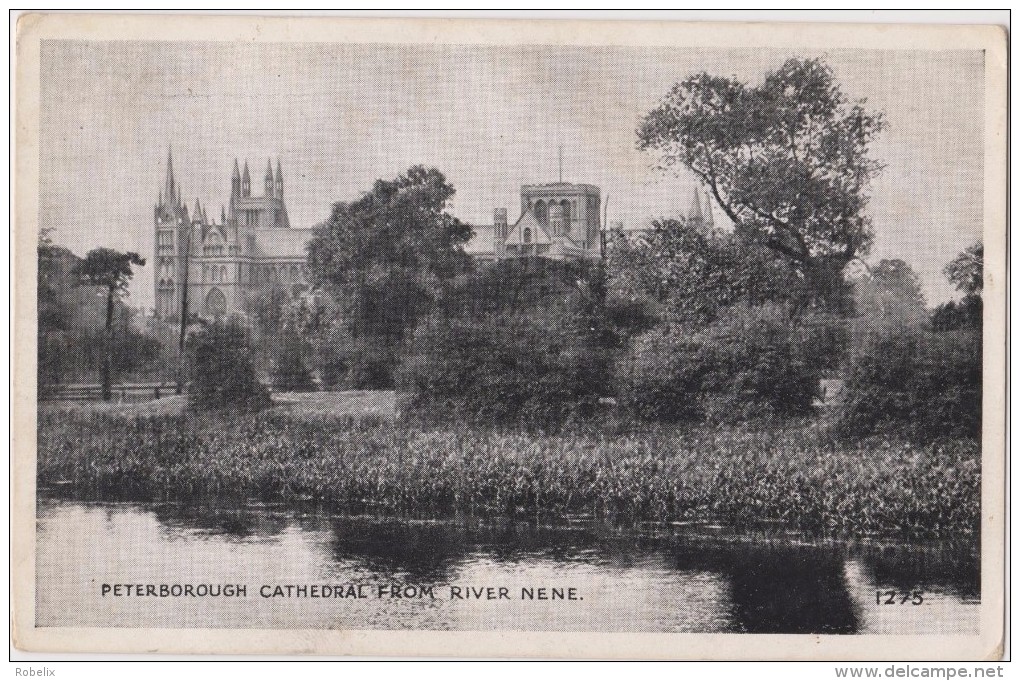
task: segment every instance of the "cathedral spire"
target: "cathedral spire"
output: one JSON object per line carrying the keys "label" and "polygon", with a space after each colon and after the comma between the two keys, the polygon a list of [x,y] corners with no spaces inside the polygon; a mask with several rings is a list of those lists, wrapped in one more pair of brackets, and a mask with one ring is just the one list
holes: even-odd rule
{"label": "cathedral spire", "polygon": [[275,182],[275,194],[278,199],[283,199],[283,179],[280,158],[277,159]]}
{"label": "cathedral spire", "polygon": [[693,194],[691,207],[687,219],[690,222],[698,221],[700,222],[704,222],[704,218],[701,207],[698,189],[695,187]]}
{"label": "cathedral spire", "polygon": [[225,207],[221,204],[221,224],[226,224],[227,220],[226,215],[226,211]]}
{"label": "cathedral spire", "polygon": [[271,160],[267,160],[267,171],[264,179],[265,195],[266,197],[270,197],[274,196],[274,181]]}
{"label": "cathedral spire", "polygon": [[238,160],[235,157],[231,182],[231,198],[240,194],[241,186],[241,177]]}
{"label": "cathedral spire", "polygon": [[172,148],[168,146],[168,151],[167,166],[164,193],[168,205],[175,205],[179,197],[177,193],[177,189],[174,177],[172,161]]}
{"label": "cathedral spire", "polygon": [[203,222],[202,209],[198,198],[196,198],[194,210],[192,216],[193,221]]}
{"label": "cathedral spire", "polygon": [[250,196],[250,175],[247,160],[245,160],[241,184],[241,196],[247,197]]}

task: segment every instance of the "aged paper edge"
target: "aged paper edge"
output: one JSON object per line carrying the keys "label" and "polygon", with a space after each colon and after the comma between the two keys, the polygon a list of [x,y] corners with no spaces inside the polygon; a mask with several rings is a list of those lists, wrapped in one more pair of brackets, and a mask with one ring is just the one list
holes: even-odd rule
{"label": "aged paper edge", "polygon": [[[18,20],[16,53],[13,233],[14,357],[12,379],[12,605],[13,643],[21,650],[39,652],[346,655],[476,657],[845,660],[999,659],[1002,653],[1004,621],[1005,403],[1006,279],[1006,31],[998,26],[910,25],[894,24],[692,23],[634,21],[311,18],[235,16],[28,14]],[[979,636],[860,636],[537,632],[47,628],[34,627],[36,419],[36,242],[38,230],[40,40],[46,39],[365,43],[616,46],[764,47],[804,49],[985,50],[985,70],[985,284],[982,497],[981,615]]]}

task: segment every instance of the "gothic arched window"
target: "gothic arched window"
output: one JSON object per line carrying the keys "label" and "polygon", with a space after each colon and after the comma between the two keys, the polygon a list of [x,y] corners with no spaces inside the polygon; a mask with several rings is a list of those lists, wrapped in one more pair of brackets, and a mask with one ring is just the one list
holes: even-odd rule
{"label": "gothic arched window", "polygon": [[208,266],[204,266],[203,269],[203,281],[207,281],[210,280],[210,267]]}
{"label": "gothic arched window", "polygon": [[228,280],[227,277],[227,269],[225,266],[221,266],[220,269],[220,281],[224,282]]}
{"label": "gothic arched window", "polygon": [[527,244],[531,243],[532,237],[532,232],[530,228],[525,228],[523,231],[523,238],[522,236],[523,243]]}
{"label": "gothic arched window", "polygon": [[560,205],[561,207],[562,229],[562,233],[569,234],[571,230],[571,203],[567,200],[563,200]]}
{"label": "gothic arched window", "polygon": [[548,208],[545,202],[540,200],[535,203],[533,211],[536,220],[543,226],[548,226]]}

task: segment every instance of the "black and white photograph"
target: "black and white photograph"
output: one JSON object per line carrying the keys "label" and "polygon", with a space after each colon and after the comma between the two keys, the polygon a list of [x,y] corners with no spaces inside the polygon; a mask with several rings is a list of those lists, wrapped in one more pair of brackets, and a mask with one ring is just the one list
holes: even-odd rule
{"label": "black and white photograph", "polygon": [[468,21],[29,15],[19,28],[16,264],[15,513],[15,645],[28,651],[274,653],[560,657],[988,659],[1002,653],[1005,398],[1005,32],[990,26],[827,27],[621,24],[573,21]]}

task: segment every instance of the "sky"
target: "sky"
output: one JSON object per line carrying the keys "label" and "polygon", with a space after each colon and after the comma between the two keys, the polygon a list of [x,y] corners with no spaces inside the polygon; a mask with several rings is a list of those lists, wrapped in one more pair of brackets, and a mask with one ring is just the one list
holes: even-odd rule
{"label": "sky", "polygon": [[[416,163],[439,168],[456,189],[451,212],[468,223],[489,224],[497,206],[518,215],[520,185],[558,181],[559,147],[563,147],[563,181],[598,185],[608,202],[608,220],[638,229],[654,218],[686,214],[696,185],[693,176],[654,171],[655,156],[636,150],[635,129],[675,82],[702,71],[755,83],[790,57],[822,57],[847,95],[883,112],[889,126],[871,148],[886,168],[872,186],[868,211],[874,222],[875,245],[866,259],[901,258],[915,268],[930,305],[956,295],[941,271],[954,256],[982,235],[984,56],[980,51],[805,50],[682,48],[328,44],[138,41],[43,41],[41,82],[40,225],[52,229],[52,239],[82,256],[97,245],[138,252],[151,260],[153,207],[163,184],[168,147],[173,149],[175,175],[190,207],[198,198],[212,218],[228,200],[233,159],[250,162],[254,193],[260,193],[267,159],[280,159],[291,226],[308,228],[326,219],[332,202],[356,199],[378,178],[392,178]],[[152,268],[141,268],[131,287],[130,305],[152,307]]]}

